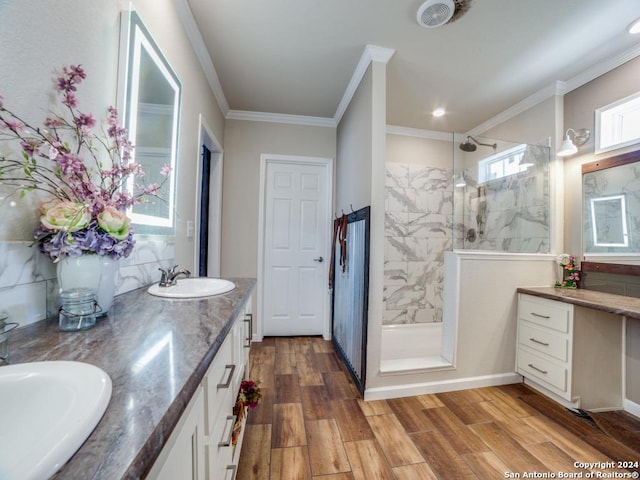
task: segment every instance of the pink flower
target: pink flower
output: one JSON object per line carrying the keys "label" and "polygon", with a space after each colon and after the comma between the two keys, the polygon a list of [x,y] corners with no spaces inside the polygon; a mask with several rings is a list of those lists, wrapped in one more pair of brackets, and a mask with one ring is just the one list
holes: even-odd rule
{"label": "pink flower", "polygon": [[24,130],[25,126],[23,123],[18,120],[6,120],[2,119],[2,121],[7,128],[15,132],[19,132],[23,130]]}
{"label": "pink flower", "polygon": [[62,103],[65,105],[71,108],[75,108],[77,105],[77,100],[74,94],[70,92],[66,92],[64,93]]}
{"label": "pink flower", "polygon": [[168,177],[170,174],[172,170],[171,166],[169,164],[165,164],[162,168],[160,174],[165,177]]}
{"label": "pink flower", "polygon": [[81,159],[75,155],[66,152],[60,154],[57,161],[61,168],[63,174],[67,175],[71,175],[75,173],[82,173],[84,169],[84,165]]}
{"label": "pink flower", "polygon": [[94,127],[96,123],[96,122],[92,115],[90,114],[85,114],[81,113],[78,117],[76,122],[79,127],[83,129],[89,129]]}
{"label": "pink flower", "polygon": [[33,139],[26,139],[21,142],[21,146],[24,153],[25,153],[30,157],[34,157],[38,152],[40,144],[37,140]]}
{"label": "pink flower", "polygon": [[72,202],[59,202],[47,210],[41,218],[41,222],[44,227],[52,230],[69,232],[73,232],[86,228],[91,220],[91,216],[84,205]]}
{"label": "pink flower", "polygon": [[128,236],[130,219],[123,213],[119,211],[114,207],[106,206],[102,212],[97,215],[97,220],[100,227],[107,233],[116,239],[123,240]]}

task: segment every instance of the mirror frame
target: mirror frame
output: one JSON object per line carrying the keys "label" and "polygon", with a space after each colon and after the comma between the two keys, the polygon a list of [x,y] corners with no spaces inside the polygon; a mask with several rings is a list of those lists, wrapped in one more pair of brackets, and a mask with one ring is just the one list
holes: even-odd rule
{"label": "mirror frame", "polygon": [[[135,212],[135,207],[129,209],[128,213],[132,219],[132,223],[136,226],[136,232],[145,235],[175,235],[175,219],[176,177],[178,158],[178,140],[182,91],[182,83],[170,65],[137,12],[133,9],[127,12],[123,12],[123,19],[127,20],[123,27],[126,33],[121,44],[121,52],[127,56],[124,61],[126,65],[123,112],[124,125],[128,131],[130,140],[137,148],[136,139],[137,123],[139,119],[138,110],[138,105],[133,105],[133,101],[137,100],[140,82],[139,65],[135,64],[136,60],[140,58],[140,53],[143,48],[155,65],[159,72],[167,82],[168,86],[174,93],[171,126],[171,145],[169,149],[167,162],[172,168],[171,174],[167,180],[169,191],[168,199],[169,207],[168,217],[155,217]],[[133,188],[133,178],[126,187],[130,192]],[[132,154],[132,161],[140,162],[136,158],[136,147]],[[162,165],[158,165],[159,172]]]}
{"label": "mirror frame", "polygon": [[[640,162],[640,150],[634,151],[591,162],[582,165],[582,175],[615,167],[633,163]],[[624,275],[640,276],[640,265],[586,261],[581,261],[581,270],[585,272],[594,272]]]}

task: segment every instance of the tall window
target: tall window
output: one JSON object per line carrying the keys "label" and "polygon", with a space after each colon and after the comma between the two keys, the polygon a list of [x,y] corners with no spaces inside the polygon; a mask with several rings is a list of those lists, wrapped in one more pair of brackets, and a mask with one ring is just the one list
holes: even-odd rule
{"label": "tall window", "polygon": [[596,139],[595,152],[600,153],[620,148],[638,143],[640,143],[640,92],[598,109],[595,111],[596,131]]}

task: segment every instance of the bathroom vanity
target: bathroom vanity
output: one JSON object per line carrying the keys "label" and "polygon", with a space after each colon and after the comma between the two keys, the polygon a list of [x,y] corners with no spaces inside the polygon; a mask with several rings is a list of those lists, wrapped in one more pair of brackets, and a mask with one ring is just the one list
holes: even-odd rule
{"label": "bathroom vanity", "polygon": [[516,371],[524,376],[526,383],[568,407],[596,410],[607,410],[624,408],[626,359],[625,354],[625,325],[627,321],[640,321],[640,299],[586,290],[541,287],[537,288],[518,288],[518,327],[516,357]]}
{"label": "bathroom vanity", "polygon": [[240,384],[247,370],[251,331],[251,297],[255,284],[255,279],[232,279],[237,288],[222,295],[190,299],[168,299],[151,296],[145,287],[116,297],[108,317],[99,319],[95,328],[79,332],[59,332],[56,317],[16,330],[10,340],[10,363],[52,360],[73,360],[95,365],[107,372],[113,382],[113,392],[105,414],[85,443],[56,475],[56,480],[86,478],[110,480],[125,478],[187,479],[191,478],[234,479],[242,437],[235,447],[230,440],[234,421],[232,410]]}

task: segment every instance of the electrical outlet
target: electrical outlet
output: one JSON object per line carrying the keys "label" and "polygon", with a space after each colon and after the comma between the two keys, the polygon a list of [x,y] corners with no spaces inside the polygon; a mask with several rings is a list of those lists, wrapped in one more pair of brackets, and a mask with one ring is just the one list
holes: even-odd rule
{"label": "electrical outlet", "polygon": [[187,221],[186,224],[186,234],[187,238],[193,238],[194,236],[194,221]]}

